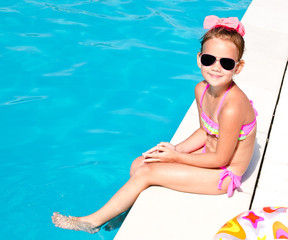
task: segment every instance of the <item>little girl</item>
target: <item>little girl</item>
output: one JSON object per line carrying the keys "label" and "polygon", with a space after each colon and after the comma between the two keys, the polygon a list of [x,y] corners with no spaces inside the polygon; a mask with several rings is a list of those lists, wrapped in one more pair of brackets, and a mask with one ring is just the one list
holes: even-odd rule
{"label": "little girl", "polygon": [[203,37],[201,43],[201,51],[197,56],[198,65],[205,80],[197,84],[195,90],[195,96],[200,118],[200,127],[187,139],[176,146],[163,142],[154,147],[135,160],[132,164],[130,173],[131,177],[128,181],[101,209],[90,215],[82,217],[67,217],[57,213],[53,214],[52,219],[55,226],[66,229],[85,231],[91,233],[98,232],[103,224],[122,213],[131,207],[141,192],[152,185],[162,186],[179,191],[200,194],[221,194],[228,193],[229,198],[233,193],[234,189],[241,186],[241,177],[245,172],[250,162],[253,152],[256,135],[256,113],[251,102],[233,80],[234,74],[239,74],[243,68],[244,64],[242,57],[244,49],[244,41],[243,36],[245,32],[244,28],[237,18],[219,18],[215,16],[207,16],[204,21],[204,28],[209,30]]}

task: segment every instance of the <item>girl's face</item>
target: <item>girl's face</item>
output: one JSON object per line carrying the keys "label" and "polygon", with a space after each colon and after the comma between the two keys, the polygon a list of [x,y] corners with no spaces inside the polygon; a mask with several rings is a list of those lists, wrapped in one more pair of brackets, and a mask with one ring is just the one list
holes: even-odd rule
{"label": "girl's face", "polygon": [[[209,54],[218,58],[215,63],[210,66],[205,66],[201,64],[200,57],[200,53],[198,54],[197,59],[198,65],[204,78],[210,85],[215,87],[218,86],[225,86],[232,81],[234,74],[240,73],[244,65],[244,61],[240,61],[237,65],[238,59],[238,50],[235,44],[228,40],[224,40],[217,38],[213,38],[205,42],[203,46],[203,50],[202,54]],[[233,70],[226,70],[221,66],[220,62],[220,58],[228,58],[232,59],[237,63]]]}

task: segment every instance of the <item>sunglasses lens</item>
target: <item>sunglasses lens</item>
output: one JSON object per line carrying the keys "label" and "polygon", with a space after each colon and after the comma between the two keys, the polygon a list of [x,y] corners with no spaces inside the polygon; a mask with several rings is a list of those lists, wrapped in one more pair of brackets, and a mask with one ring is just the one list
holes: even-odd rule
{"label": "sunglasses lens", "polygon": [[221,58],[220,61],[221,66],[226,70],[230,70],[234,69],[235,65],[235,61],[233,59],[227,58]]}
{"label": "sunglasses lens", "polygon": [[213,56],[208,54],[202,54],[201,57],[201,64],[205,66],[211,66],[216,60],[217,59]]}
{"label": "sunglasses lens", "polygon": [[[236,64],[234,60],[229,58],[221,58],[220,61],[221,66],[226,70],[228,70],[229,71],[234,69],[235,65]],[[201,64],[205,66],[210,66],[214,64],[216,60],[216,57],[212,55],[206,54],[202,54],[201,57]]]}

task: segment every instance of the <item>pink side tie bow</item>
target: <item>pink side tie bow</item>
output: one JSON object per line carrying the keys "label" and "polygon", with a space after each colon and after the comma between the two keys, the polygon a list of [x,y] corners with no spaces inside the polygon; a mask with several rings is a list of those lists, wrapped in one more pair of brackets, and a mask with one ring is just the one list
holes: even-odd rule
{"label": "pink side tie bow", "polygon": [[217,26],[224,26],[235,29],[242,37],[245,35],[245,29],[243,25],[238,19],[237,17],[222,18],[212,15],[209,16],[205,17],[204,22],[204,29],[211,29]]}
{"label": "pink side tie bow", "polygon": [[220,173],[220,180],[218,184],[218,189],[221,190],[222,188],[222,184],[224,180],[226,177],[230,177],[231,179],[231,181],[228,187],[227,193],[228,197],[231,197],[235,188],[239,188],[241,185],[241,176],[234,175],[234,174],[225,167],[221,167],[224,171]]}

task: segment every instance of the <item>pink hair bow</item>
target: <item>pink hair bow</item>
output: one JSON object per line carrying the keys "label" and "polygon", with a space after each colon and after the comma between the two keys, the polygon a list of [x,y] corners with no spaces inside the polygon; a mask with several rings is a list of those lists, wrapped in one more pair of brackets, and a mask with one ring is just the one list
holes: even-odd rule
{"label": "pink hair bow", "polygon": [[243,25],[238,19],[237,17],[222,18],[212,15],[205,17],[204,24],[204,29],[211,29],[217,26],[224,26],[235,29],[241,36],[244,36],[245,34],[245,29]]}

